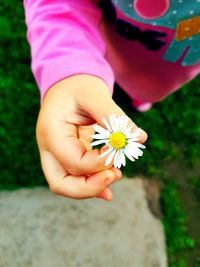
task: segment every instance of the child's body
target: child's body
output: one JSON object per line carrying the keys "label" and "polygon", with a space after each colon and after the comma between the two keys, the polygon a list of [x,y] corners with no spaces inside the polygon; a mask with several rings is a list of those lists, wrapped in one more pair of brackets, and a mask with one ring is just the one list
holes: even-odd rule
{"label": "child's body", "polygon": [[[91,131],[91,127],[84,127],[96,122],[101,123],[101,117],[108,117],[111,113],[123,114],[122,110],[113,102],[111,95],[115,81],[126,91],[133,100],[133,104],[140,110],[144,103],[152,104],[162,99],[198,74],[200,70],[200,0],[194,0],[189,3],[184,0],[162,0],[156,1],[156,6],[149,0],[131,0],[116,1],[102,0],[99,5],[93,0],[24,0],[28,30],[28,39],[31,46],[32,58],[32,69],[41,92],[42,104],[37,126],[37,139],[42,161],[43,170],[51,188],[56,193],[75,198],[82,198],[96,196],[106,199],[111,199],[111,191],[106,187],[121,176],[120,171],[105,167],[102,160],[97,160],[98,150],[91,151],[89,146]],[[141,135],[141,142],[146,141],[146,134],[144,131]],[[104,183],[107,177],[112,179]]]}

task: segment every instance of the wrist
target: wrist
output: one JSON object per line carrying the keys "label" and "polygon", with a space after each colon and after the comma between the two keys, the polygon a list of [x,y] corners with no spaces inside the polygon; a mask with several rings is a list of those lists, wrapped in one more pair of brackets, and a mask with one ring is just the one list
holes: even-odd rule
{"label": "wrist", "polygon": [[62,101],[66,106],[66,101],[68,102],[70,100],[74,99],[75,102],[79,103],[83,102],[84,104],[84,97],[88,97],[92,100],[98,98],[98,102],[99,101],[104,98],[111,97],[111,95],[107,86],[105,82],[101,79],[95,76],[83,74],[79,74],[81,75],[76,75],[68,77],[60,81],[51,87],[47,92],[44,98],[42,105],[47,102],[51,101],[55,102],[59,101],[61,105]]}

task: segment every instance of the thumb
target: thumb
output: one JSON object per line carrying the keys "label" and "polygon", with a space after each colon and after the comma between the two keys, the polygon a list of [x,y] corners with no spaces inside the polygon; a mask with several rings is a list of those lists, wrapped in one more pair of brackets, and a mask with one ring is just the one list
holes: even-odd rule
{"label": "thumb", "polygon": [[[117,105],[110,94],[106,85],[102,80],[100,83],[101,84],[100,88],[96,87],[93,91],[90,90],[89,94],[84,94],[84,98],[82,96],[79,103],[82,109],[95,121],[100,125],[105,128],[105,126],[103,123],[102,119],[104,118],[108,121],[110,116],[113,114],[117,115],[115,116],[125,115],[127,116],[123,110]],[[147,136],[146,132],[142,130],[141,132],[141,136],[139,142],[143,143],[147,140]],[[137,130],[138,126],[129,118],[129,124],[133,126],[132,127],[133,130]]]}

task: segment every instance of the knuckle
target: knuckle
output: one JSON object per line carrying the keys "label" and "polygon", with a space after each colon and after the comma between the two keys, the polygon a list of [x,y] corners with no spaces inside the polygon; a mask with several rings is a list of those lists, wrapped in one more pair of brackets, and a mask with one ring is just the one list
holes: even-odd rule
{"label": "knuckle", "polygon": [[79,162],[74,162],[74,165],[72,166],[68,166],[68,172],[74,176],[78,176],[76,177],[80,176],[85,175],[85,171],[83,170],[82,169],[79,165]]}

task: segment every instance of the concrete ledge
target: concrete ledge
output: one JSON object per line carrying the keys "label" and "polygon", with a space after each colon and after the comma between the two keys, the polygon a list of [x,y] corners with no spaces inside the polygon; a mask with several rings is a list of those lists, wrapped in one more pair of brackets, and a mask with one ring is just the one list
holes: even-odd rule
{"label": "concrete ledge", "polygon": [[114,199],[109,203],[95,199],[90,199],[82,201],[67,199],[53,195],[49,190],[44,188],[28,189],[24,189],[12,192],[4,192],[0,193],[0,267],[167,267],[167,262],[165,248],[165,243],[162,225],[159,220],[152,215],[148,207],[142,181],[139,179],[124,179],[113,185]]}

